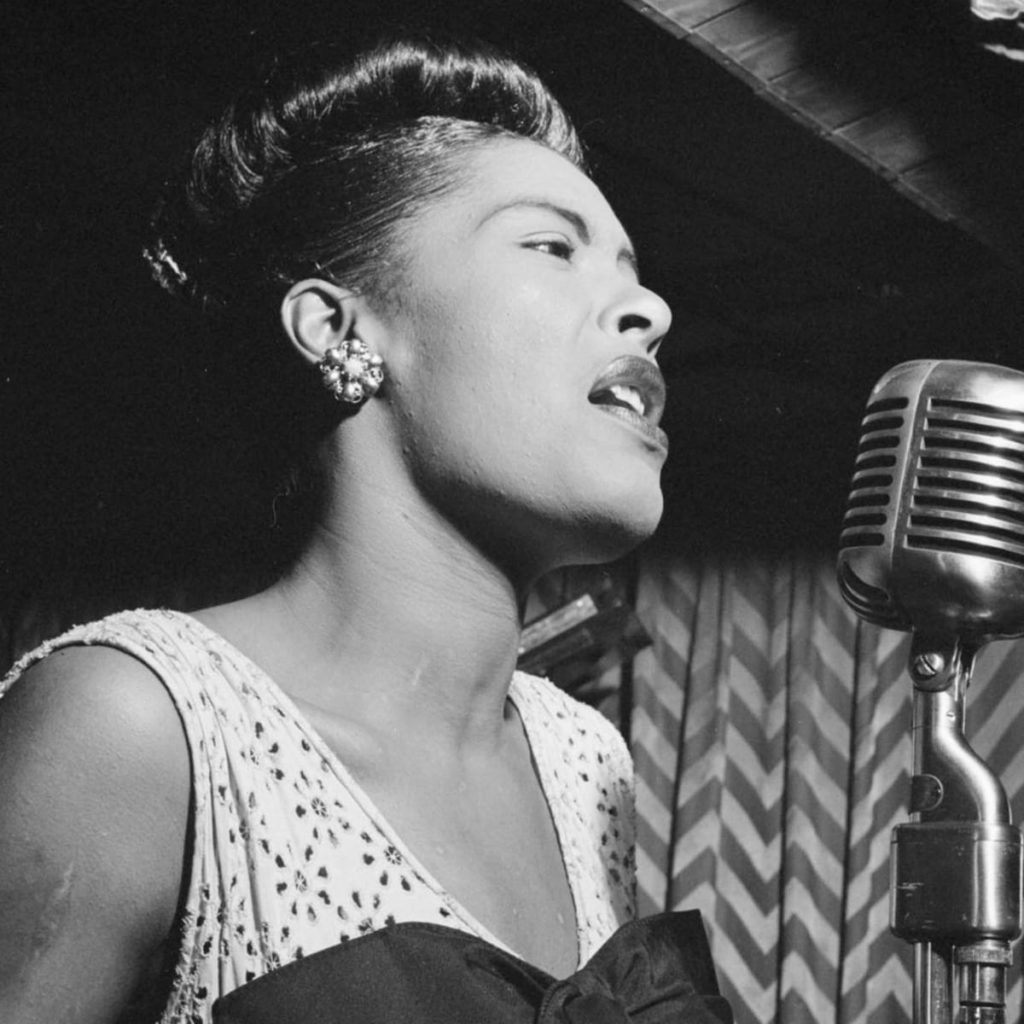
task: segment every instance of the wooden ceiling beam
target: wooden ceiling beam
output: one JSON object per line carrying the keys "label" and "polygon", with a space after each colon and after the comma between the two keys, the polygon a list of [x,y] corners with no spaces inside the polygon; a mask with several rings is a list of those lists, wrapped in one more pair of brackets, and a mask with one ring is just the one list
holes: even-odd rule
{"label": "wooden ceiling beam", "polygon": [[[981,49],[951,30],[944,36],[945,25],[898,17],[899,3],[891,5],[897,13],[886,19],[848,12],[858,4],[809,4],[788,0],[622,0],[663,29],[724,67],[761,97],[818,136],[865,165],[902,194],[940,220],[952,222],[1017,269],[1024,265],[1024,203],[1018,190],[1005,188],[1006,172],[1018,175],[1024,150],[1024,135],[997,104],[988,102],[990,91],[1006,87],[1004,67],[989,80],[984,76]],[[1024,69],[1020,69],[1020,88],[1024,92]]]}

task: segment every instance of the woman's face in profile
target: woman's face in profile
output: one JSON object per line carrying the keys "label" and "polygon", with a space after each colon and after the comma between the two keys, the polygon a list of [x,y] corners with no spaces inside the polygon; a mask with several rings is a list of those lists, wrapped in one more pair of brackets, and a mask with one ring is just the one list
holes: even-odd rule
{"label": "woman's face in profile", "polygon": [[500,139],[482,145],[464,159],[465,183],[411,221],[405,236],[406,273],[391,327],[394,342],[388,356],[389,396],[399,421],[405,461],[420,491],[442,511],[489,543],[502,543],[526,562],[601,561],[617,556],[653,532],[661,513],[660,475],[668,444],[657,423],[664,403],[663,385],[653,357],[670,323],[670,310],[660,298],[639,284],[630,240],[601,193],[585,175],[556,153],[526,140]]}

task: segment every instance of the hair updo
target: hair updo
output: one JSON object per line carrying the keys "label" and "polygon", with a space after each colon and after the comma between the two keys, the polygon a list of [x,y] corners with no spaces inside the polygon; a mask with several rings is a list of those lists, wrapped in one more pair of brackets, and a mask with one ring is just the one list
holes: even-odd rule
{"label": "hair updo", "polygon": [[383,301],[401,301],[403,222],[466,180],[467,151],[500,137],[526,138],[551,148],[585,171],[580,142],[564,110],[532,71],[487,47],[407,37],[381,42],[353,57],[339,58],[335,46],[319,45],[275,62],[202,133],[179,174],[166,185],[153,216],[144,253],[157,281],[172,295],[188,300],[159,321],[187,350],[202,394],[189,400],[205,443],[199,455],[198,528],[220,538],[213,557],[259,564],[274,574],[291,561],[317,518],[327,491],[319,443],[346,413],[280,336],[279,306],[288,286],[306,277],[321,277]]}
{"label": "hair updo", "polygon": [[325,47],[274,62],[257,85],[240,94],[202,135],[181,178],[169,184],[152,220],[152,241],[144,252],[158,281],[170,291],[196,301],[204,311],[264,307],[268,297],[276,302],[289,284],[308,276],[324,276],[363,293],[385,297],[401,262],[399,225],[431,200],[459,184],[460,154],[491,136],[517,136],[541,143],[583,168],[581,144],[565,112],[532,71],[481,44],[438,43],[425,39],[400,39],[382,43],[340,64]]}

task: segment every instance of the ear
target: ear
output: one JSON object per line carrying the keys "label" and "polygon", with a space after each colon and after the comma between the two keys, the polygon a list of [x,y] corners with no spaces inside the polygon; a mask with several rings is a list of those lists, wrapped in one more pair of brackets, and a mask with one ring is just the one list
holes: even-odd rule
{"label": "ear", "polygon": [[290,287],[281,303],[281,320],[285,331],[294,346],[308,362],[318,363],[327,350],[340,344],[352,335],[360,301],[355,293],[332,282],[316,278],[299,281]]}

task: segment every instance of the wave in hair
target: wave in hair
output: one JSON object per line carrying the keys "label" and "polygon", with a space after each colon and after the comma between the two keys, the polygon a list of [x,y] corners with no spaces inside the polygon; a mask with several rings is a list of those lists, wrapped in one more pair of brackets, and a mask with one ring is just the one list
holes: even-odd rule
{"label": "wave in hair", "polygon": [[397,224],[456,179],[454,155],[494,134],[523,137],[547,146],[584,168],[581,143],[566,113],[532,70],[485,45],[404,38],[383,42],[348,61],[338,62],[333,46],[320,46],[273,62],[254,86],[241,93],[200,137],[182,173],[169,184],[152,220],[153,241],[144,252],[156,279],[167,290],[197,301],[206,310],[252,304],[257,293],[327,268],[342,282],[363,289],[375,288],[395,260],[389,257]]}

